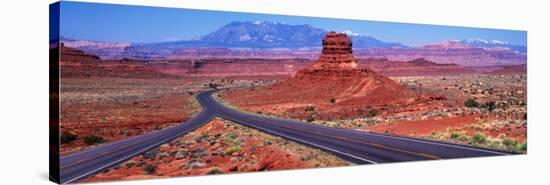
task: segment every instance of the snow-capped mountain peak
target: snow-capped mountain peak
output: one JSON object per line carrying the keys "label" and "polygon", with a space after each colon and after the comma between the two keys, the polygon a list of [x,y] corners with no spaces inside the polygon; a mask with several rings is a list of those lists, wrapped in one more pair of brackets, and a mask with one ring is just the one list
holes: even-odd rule
{"label": "snow-capped mountain peak", "polygon": [[363,34],[354,32],[350,30],[345,30],[341,32],[349,36],[363,36]]}
{"label": "snow-capped mountain peak", "polygon": [[482,43],[486,44],[490,43],[486,40],[482,39],[477,39],[477,38],[475,39],[466,39],[465,42],[468,43],[474,43],[478,42],[476,43]]}
{"label": "snow-capped mountain peak", "polygon": [[496,44],[504,45],[508,45],[510,43],[506,42],[497,40],[492,40],[491,43]]}
{"label": "snow-capped mountain peak", "polygon": [[490,42],[486,40],[482,39],[478,39],[477,38],[473,39],[467,39],[462,41],[463,43],[470,44],[482,44],[486,45],[490,44],[499,45],[509,45],[509,43],[504,41],[496,40],[491,40]]}
{"label": "snow-capped mountain peak", "polygon": [[282,22],[274,21],[258,20],[253,22],[252,23],[252,24],[257,25],[276,25],[283,24]]}
{"label": "snow-capped mountain peak", "polygon": [[463,44],[475,47],[492,49],[493,48],[508,48],[521,53],[525,53],[527,51],[526,46],[520,45],[514,45],[509,43],[509,42],[497,40],[493,40],[489,41],[481,39],[466,39],[461,41],[459,41]]}

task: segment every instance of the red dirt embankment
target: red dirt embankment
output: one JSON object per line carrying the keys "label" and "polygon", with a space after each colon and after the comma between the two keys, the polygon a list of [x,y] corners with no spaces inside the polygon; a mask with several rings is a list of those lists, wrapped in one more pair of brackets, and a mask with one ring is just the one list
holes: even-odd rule
{"label": "red dirt embankment", "polygon": [[479,117],[479,115],[475,114],[473,115],[469,115],[457,117],[448,118],[437,120],[433,119],[410,121],[402,122],[398,122],[390,124],[377,125],[369,127],[368,126],[368,130],[381,133],[389,133],[399,135],[414,135],[418,136],[428,134],[432,132],[445,129],[451,127],[461,127],[475,123],[475,119]]}
{"label": "red dirt embankment", "polygon": [[114,60],[102,60],[98,57],[94,55],[91,55],[77,49],[66,47],[61,44],[60,51],[60,76],[63,78],[82,78],[99,77],[103,78],[107,77],[124,78],[177,78],[176,76],[165,74],[146,67],[142,63],[142,61],[128,60],[128,59],[112,61]]}
{"label": "red dirt embankment", "polygon": [[[87,54],[79,50],[60,45],[60,93],[60,124],[61,138],[72,138],[64,140],[60,146],[60,154],[64,155],[68,153],[76,152],[103,143],[115,141],[141,134],[154,130],[176,125],[190,118],[199,106],[190,103],[192,86],[193,81],[161,73],[148,68],[138,61],[128,60],[111,61],[103,60],[96,56]],[[97,136],[103,139],[98,141],[86,144],[84,140],[89,136]]]}

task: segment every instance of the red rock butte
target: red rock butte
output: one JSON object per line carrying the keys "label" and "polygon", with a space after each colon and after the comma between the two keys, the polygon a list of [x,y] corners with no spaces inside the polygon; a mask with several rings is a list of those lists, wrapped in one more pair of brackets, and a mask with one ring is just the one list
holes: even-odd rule
{"label": "red rock butte", "polygon": [[[401,85],[386,77],[378,74],[366,66],[360,66],[357,59],[353,56],[352,41],[343,33],[329,32],[322,41],[323,46],[322,53],[312,66],[297,72],[294,78],[288,80],[283,84],[299,83],[309,81],[313,84],[317,81],[323,81],[321,85],[339,92],[335,93],[335,98],[346,99],[350,99],[354,97],[361,97],[369,99],[373,97],[379,99],[399,99],[403,97],[412,97],[415,93]],[[319,93],[328,93],[324,90]],[[311,87],[314,89],[323,87]]]}
{"label": "red rock butte", "polygon": [[357,60],[353,57],[352,44],[351,39],[348,38],[346,34],[333,32],[328,32],[323,41],[323,48],[322,52],[317,61],[310,69],[317,70],[321,69],[328,70],[356,69],[358,65]]}
{"label": "red rock butte", "polygon": [[[318,111],[333,112],[342,112],[342,110],[367,110],[367,107],[402,106],[407,106],[420,100],[420,95],[387,77],[378,74],[369,68],[358,63],[352,52],[352,41],[344,33],[329,32],[322,41],[323,46],[322,53],[312,66],[298,71],[293,77],[281,82],[269,86],[261,87],[245,90],[236,90],[227,92],[224,96],[233,104],[249,106],[265,106],[279,104],[291,104],[302,105],[307,104],[322,107],[326,106],[326,110],[322,108]],[[329,103],[331,99],[335,100],[333,104]],[[329,115],[326,117],[334,117]]]}
{"label": "red rock butte", "polygon": [[360,68],[356,58],[353,56],[352,45],[352,41],[343,33],[329,32],[322,41],[323,48],[321,54],[313,66],[310,67],[298,72],[296,75],[297,79],[306,76],[321,76],[338,75],[343,77],[346,76],[353,76],[359,73],[368,73],[373,71],[367,68]]}
{"label": "red rock butte", "polygon": [[322,41],[323,47],[321,56],[319,57],[319,61],[315,67],[326,68],[356,68],[357,64],[357,60],[353,57],[352,52],[352,41],[345,34],[341,33],[329,32],[326,36]]}

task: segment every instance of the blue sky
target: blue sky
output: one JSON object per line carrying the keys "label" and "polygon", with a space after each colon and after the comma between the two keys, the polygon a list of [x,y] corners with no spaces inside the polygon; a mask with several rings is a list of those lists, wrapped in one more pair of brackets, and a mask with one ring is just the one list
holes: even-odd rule
{"label": "blue sky", "polygon": [[254,21],[261,20],[282,22],[288,24],[309,24],[320,29],[339,31],[349,30],[371,36],[387,42],[398,42],[411,46],[416,46],[449,40],[460,40],[474,38],[489,40],[499,40],[518,45],[526,45],[527,39],[527,32],[523,31],[476,28],[411,24],[357,20],[319,18],[298,16],[289,16],[213,11],[198,10],[175,8],[167,8],[88,3],[63,1],[61,7],[61,35],[69,38],[104,41],[139,42],[158,42],[180,40],[186,40],[213,32],[218,28],[233,21]]}

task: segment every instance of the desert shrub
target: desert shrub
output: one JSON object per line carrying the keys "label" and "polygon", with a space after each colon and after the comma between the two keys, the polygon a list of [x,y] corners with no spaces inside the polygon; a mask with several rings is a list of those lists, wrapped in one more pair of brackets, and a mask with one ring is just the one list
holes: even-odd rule
{"label": "desert shrub", "polygon": [[77,136],[76,135],[71,133],[67,131],[63,131],[60,136],[60,139],[61,143],[69,143],[77,139]]}
{"label": "desert shrub", "polygon": [[369,117],[374,117],[378,114],[378,110],[376,109],[372,109],[368,111],[366,116]]}
{"label": "desert shrub", "polygon": [[185,149],[182,149],[178,152],[182,155],[187,155],[188,153],[189,152]]}
{"label": "desert shrub", "polygon": [[482,105],[482,109],[483,108],[489,111],[490,112],[492,112],[496,107],[496,103],[494,101],[490,101],[485,103]]}
{"label": "desert shrub", "polygon": [[92,145],[98,143],[100,143],[104,141],[104,138],[100,136],[93,135],[89,135],[84,138],[84,142],[88,145]]}
{"label": "desert shrub", "polygon": [[270,145],[273,143],[270,141],[263,141],[262,143],[265,145]]}
{"label": "desert shrub", "polygon": [[487,137],[483,134],[481,133],[477,133],[473,135],[472,138],[472,142],[478,144],[482,144],[486,142],[487,141]]}
{"label": "desert shrub", "polygon": [[469,99],[464,102],[464,106],[467,107],[471,108],[476,107],[480,106],[479,105],[479,101],[478,103],[476,100],[469,98],[471,99]]}
{"label": "desert shrub", "polygon": [[523,142],[523,143],[519,145],[517,150],[522,151],[527,151],[527,142]]}
{"label": "desert shrub", "polygon": [[200,135],[196,137],[195,136],[195,140],[194,138],[195,142],[199,143],[203,141],[202,140],[206,138],[207,136],[204,134],[202,134]]}
{"label": "desert shrub", "polygon": [[237,133],[233,132],[229,132],[231,133],[225,134],[226,135],[222,136],[222,140],[225,142],[230,143],[228,142],[233,142],[237,137]]}
{"label": "desert shrub", "polygon": [[210,169],[205,173],[208,174],[223,174],[223,170],[222,172],[219,168],[216,167],[214,167]]}
{"label": "desert shrub", "polygon": [[315,111],[315,108],[312,106],[306,106],[305,109],[305,111]]}
{"label": "desert shrub", "polygon": [[450,138],[453,139],[458,139],[460,135],[457,133],[451,133]]}
{"label": "desert shrub", "polygon": [[469,137],[466,135],[460,135],[457,139],[461,141],[468,141]]}
{"label": "desert shrub", "polygon": [[129,168],[131,168],[135,166],[137,164],[133,162],[128,162],[127,164],[126,162],[126,167]]}
{"label": "desert shrub", "polygon": [[506,150],[516,152],[525,152],[527,149],[527,144],[526,142],[520,143],[519,144],[517,140],[510,140],[511,142],[505,144],[504,142],[506,141],[502,140],[502,144],[504,145]]}
{"label": "desert shrub", "polygon": [[517,141],[511,139],[511,138],[506,137],[502,139],[502,144],[506,146],[507,147],[509,147],[513,145],[517,144]]}
{"label": "desert shrub", "polygon": [[218,85],[213,83],[208,83],[208,87],[213,89],[217,89],[218,87]]}
{"label": "desert shrub", "polygon": [[227,148],[224,153],[227,155],[230,155],[236,152],[240,151],[240,147],[238,146],[233,146],[228,148]]}
{"label": "desert shrub", "polygon": [[170,156],[174,156],[179,152],[177,151],[170,151],[169,154]]}
{"label": "desert shrub", "polygon": [[330,101],[331,103],[335,103],[336,101],[336,99],[335,98],[331,98]]}
{"label": "desert shrub", "polygon": [[151,164],[149,164],[143,167],[143,172],[149,175],[154,174],[156,170],[156,166]]}
{"label": "desert shrub", "polygon": [[313,116],[309,116],[306,121],[309,122],[313,122],[315,120]]}

